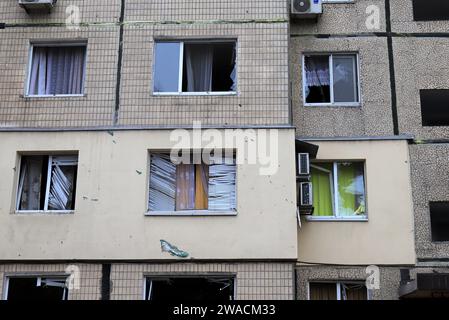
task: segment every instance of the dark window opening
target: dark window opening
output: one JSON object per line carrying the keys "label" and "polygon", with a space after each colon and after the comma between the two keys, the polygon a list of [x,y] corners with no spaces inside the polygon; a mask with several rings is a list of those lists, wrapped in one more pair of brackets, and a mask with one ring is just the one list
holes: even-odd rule
{"label": "dark window opening", "polygon": [[156,42],[155,49],[154,80],[154,92],[166,92],[170,93],[193,92],[235,92],[237,86],[236,79],[237,75],[236,60],[236,41],[212,42],[161,42]]}
{"label": "dark window opening", "polygon": [[449,202],[432,202],[429,204],[430,210],[432,241],[436,242],[445,241],[449,241]]}
{"label": "dark window opening", "polygon": [[50,301],[67,300],[68,290],[65,284],[66,278],[58,277],[60,278],[48,278],[32,277],[20,278],[12,277],[8,279],[7,295],[6,299],[10,301]]}
{"label": "dark window opening", "polygon": [[421,105],[422,123],[423,126],[449,126],[449,89],[432,89],[430,90],[420,90]]}
{"label": "dark window opening", "polygon": [[449,1],[445,0],[413,0],[413,12],[415,21],[432,21],[445,20],[449,20]]}
{"label": "dark window opening", "polygon": [[174,301],[178,300],[196,302],[202,301],[221,302],[229,301],[234,299],[234,278],[226,278],[206,277],[204,278],[162,278],[146,279],[146,291],[145,296],[146,300],[159,301]]}
{"label": "dark window opening", "polygon": [[78,163],[77,156],[54,156],[40,155],[38,156],[21,156],[21,162],[19,180],[17,206],[17,210],[22,211],[57,211],[74,210],[75,204],[76,190],[77,168]]}

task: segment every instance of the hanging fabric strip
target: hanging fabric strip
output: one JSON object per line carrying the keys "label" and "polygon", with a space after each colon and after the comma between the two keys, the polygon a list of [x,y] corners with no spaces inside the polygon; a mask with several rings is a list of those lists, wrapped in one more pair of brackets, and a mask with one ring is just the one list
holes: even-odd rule
{"label": "hanging fabric strip", "polygon": [[235,210],[236,204],[235,205],[236,189],[235,181],[236,179],[236,171],[235,160],[233,160],[233,164],[213,164],[209,166],[209,210],[222,211]]}
{"label": "hanging fabric strip", "polygon": [[169,155],[161,154],[151,154],[150,175],[149,205],[149,211],[175,211],[176,184],[176,166],[171,161]]}

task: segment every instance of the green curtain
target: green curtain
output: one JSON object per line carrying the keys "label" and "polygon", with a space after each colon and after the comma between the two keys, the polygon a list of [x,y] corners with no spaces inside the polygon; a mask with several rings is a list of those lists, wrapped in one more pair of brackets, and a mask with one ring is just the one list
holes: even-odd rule
{"label": "green curtain", "polygon": [[329,173],[312,167],[311,172],[311,180],[312,184],[313,196],[314,216],[333,216],[332,195],[332,191],[331,187],[332,181],[332,164],[320,164],[315,165],[328,171]]}
{"label": "green curtain", "polygon": [[361,163],[338,163],[338,182],[339,216],[348,216],[361,215],[365,213],[364,189],[363,164]]}

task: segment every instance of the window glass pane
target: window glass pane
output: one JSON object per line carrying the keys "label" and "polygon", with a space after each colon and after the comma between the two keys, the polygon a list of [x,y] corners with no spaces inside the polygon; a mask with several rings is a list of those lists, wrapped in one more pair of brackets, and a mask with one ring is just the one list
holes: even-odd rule
{"label": "window glass pane", "polygon": [[337,287],[336,283],[310,283],[309,287],[310,289],[310,300],[337,300]]}
{"label": "window glass pane", "polygon": [[331,102],[330,97],[330,81],[329,60],[329,56],[305,56],[305,99],[306,103],[327,103]]}
{"label": "window glass pane", "polygon": [[366,214],[365,205],[365,194],[364,171],[364,164],[360,162],[342,162],[337,164],[338,188],[338,202],[339,206],[338,211],[338,216],[362,216]]}
{"label": "window glass pane", "polygon": [[156,43],[155,50],[154,79],[154,92],[178,92],[179,74],[180,45],[181,43],[169,42],[160,42]]}
{"label": "window glass pane", "polygon": [[333,203],[333,173],[332,175],[333,163],[318,163],[312,165],[311,172],[311,177],[313,193],[313,205],[314,209],[313,216],[334,216]]}
{"label": "window glass pane", "polygon": [[21,163],[21,170],[19,184],[19,197],[18,210],[43,210],[45,198],[45,191],[47,176],[48,158],[43,156],[23,156]]}
{"label": "window glass pane", "polygon": [[29,95],[53,95],[76,94],[83,94],[84,69],[86,49],[86,46],[67,46],[65,47],[34,47],[31,68],[29,84]]}
{"label": "window glass pane", "polygon": [[357,102],[358,100],[356,60],[355,56],[345,56],[333,55],[333,67],[334,89],[334,102]]}

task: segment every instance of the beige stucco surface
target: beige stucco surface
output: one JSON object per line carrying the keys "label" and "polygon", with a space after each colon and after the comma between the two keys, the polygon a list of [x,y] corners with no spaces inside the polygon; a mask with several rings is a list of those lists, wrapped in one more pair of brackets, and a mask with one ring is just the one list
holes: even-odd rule
{"label": "beige stucco surface", "polygon": [[299,261],[312,263],[366,265],[373,264],[385,265],[392,264],[415,264],[412,194],[411,196],[410,168],[407,141],[344,141],[339,142],[313,142],[320,146],[318,160],[366,160],[365,171],[368,222],[349,222],[335,221],[329,222],[307,221],[303,219],[301,228],[298,233],[298,239]]}
{"label": "beige stucco surface", "polygon": [[[169,149],[174,143],[169,141],[170,131],[79,132],[51,133],[0,133],[0,256],[1,260],[66,259],[173,259],[169,254],[161,252],[160,239],[164,239],[190,253],[190,259],[297,259],[297,229],[295,199],[294,131],[290,129],[278,130],[282,147],[279,151],[279,166],[276,174],[269,176],[259,175],[259,165],[242,164],[237,167],[237,215],[217,217],[155,217],[145,216],[147,205],[148,156],[151,149]],[[75,214],[16,214],[13,209],[17,183],[17,169],[20,152],[53,152],[58,151],[79,151],[79,161]]]}

